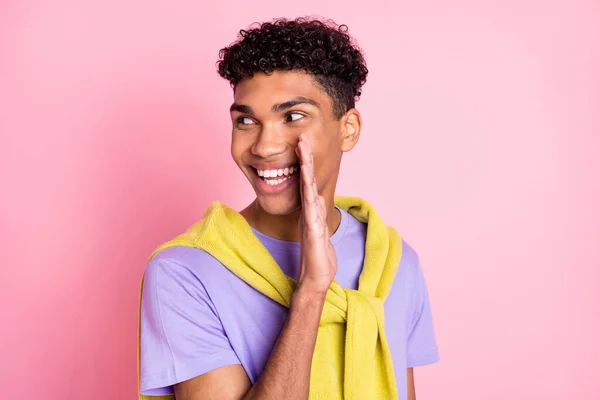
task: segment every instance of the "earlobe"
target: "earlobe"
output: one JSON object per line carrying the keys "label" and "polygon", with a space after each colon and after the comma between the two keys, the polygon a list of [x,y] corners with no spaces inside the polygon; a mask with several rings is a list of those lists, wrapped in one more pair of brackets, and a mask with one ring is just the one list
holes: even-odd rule
{"label": "earlobe", "polygon": [[357,110],[353,108],[346,113],[342,118],[343,127],[342,128],[341,148],[342,152],[347,152],[353,149],[353,148],[359,140],[362,123],[360,114]]}

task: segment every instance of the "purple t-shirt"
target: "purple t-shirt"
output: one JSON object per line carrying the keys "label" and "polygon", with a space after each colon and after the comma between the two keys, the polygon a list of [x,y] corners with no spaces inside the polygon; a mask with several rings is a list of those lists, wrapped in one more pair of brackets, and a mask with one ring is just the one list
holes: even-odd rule
{"label": "purple t-shirt", "polygon": [[[263,371],[273,346],[285,321],[288,309],[262,294],[237,277],[209,254],[199,249],[181,246],[168,248],[157,253],[146,267],[141,310],[141,365],[140,392],[147,395],[173,394],[173,385],[226,365],[241,364],[253,385]],[[406,369],[437,362],[438,355],[429,300],[423,273],[417,254],[407,243],[403,241],[403,252],[396,278],[384,306],[386,335],[394,366],[400,400],[406,399]],[[344,288],[357,289],[365,253],[366,225],[340,209],[342,219],[339,227],[331,238],[338,257],[338,270],[335,278]],[[300,243],[274,239],[254,230],[255,234],[277,262],[285,274],[296,280],[298,276]]]}

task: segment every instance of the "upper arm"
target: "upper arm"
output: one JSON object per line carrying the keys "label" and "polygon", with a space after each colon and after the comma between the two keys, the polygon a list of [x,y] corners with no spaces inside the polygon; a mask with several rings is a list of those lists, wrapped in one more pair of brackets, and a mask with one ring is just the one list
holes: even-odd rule
{"label": "upper arm", "polygon": [[407,368],[407,400],[416,400],[416,395],[414,379],[414,373],[413,368]]}
{"label": "upper arm", "polygon": [[186,381],[176,384],[174,390],[177,400],[241,400],[251,387],[251,383],[245,371],[241,365],[230,365],[216,369],[204,374]]}
{"label": "upper arm", "polygon": [[[204,286],[191,270],[177,260],[155,258],[147,264],[142,291],[140,322],[140,393],[147,395],[166,395],[174,393],[174,386],[182,382],[190,381],[180,388],[203,386],[207,384],[212,388],[219,388],[223,374],[232,371],[233,380],[244,372],[224,330],[217,312]],[[228,365],[235,368],[226,368],[212,374],[210,373]],[[205,375],[204,378],[194,379]],[[198,397],[187,397],[191,399]]]}

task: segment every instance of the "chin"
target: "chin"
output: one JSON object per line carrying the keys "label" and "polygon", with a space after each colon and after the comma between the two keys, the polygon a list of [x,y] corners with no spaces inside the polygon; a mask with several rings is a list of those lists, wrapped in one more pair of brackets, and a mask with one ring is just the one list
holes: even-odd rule
{"label": "chin", "polygon": [[259,195],[257,198],[258,203],[263,210],[267,213],[271,215],[282,216],[291,214],[299,210],[301,206],[300,199],[296,198],[287,198],[287,196],[270,196],[271,198],[267,197],[263,195]]}

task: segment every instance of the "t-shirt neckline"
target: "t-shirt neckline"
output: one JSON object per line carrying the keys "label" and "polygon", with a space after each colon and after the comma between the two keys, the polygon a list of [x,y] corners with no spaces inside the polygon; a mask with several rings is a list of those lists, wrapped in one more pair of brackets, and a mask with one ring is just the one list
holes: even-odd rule
{"label": "t-shirt neckline", "polygon": [[[298,242],[287,241],[274,238],[266,235],[257,230],[253,227],[251,227],[252,231],[256,235],[266,248],[273,249],[300,252],[300,243]],[[339,243],[344,236],[348,225],[348,213],[337,206],[334,207],[339,210],[341,218],[340,223],[338,227],[330,239],[331,243],[335,246]]]}

